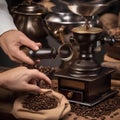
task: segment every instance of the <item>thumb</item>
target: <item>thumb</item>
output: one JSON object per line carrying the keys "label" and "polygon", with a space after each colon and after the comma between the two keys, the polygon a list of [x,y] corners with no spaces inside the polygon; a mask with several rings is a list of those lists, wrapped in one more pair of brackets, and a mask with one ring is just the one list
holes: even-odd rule
{"label": "thumb", "polygon": [[22,45],[23,45],[31,49],[36,51],[37,50],[38,50],[41,45],[41,43],[37,43],[30,39],[26,36],[24,34],[24,38],[20,41]]}

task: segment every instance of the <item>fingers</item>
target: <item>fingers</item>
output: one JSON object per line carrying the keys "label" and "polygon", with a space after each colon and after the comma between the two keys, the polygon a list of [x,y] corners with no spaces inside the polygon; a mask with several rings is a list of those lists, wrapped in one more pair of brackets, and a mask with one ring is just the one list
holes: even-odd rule
{"label": "fingers", "polygon": [[24,35],[24,37],[22,37],[21,42],[21,44],[27,46],[28,48],[32,48],[31,49],[36,51],[37,50],[38,50],[41,45],[41,43],[36,43],[28,38],[28,37]]}
{"label": "fingers", "polygon": [[[32,79],[26,83],[25,84],[25,88],[24,86],[25,91],[33,92],[38,93],[42,92],[42,89],[38,86],[37,85],[38,80],[41,80],[39,81],[44,80],[51,85],[52,84],[50,79],[43,73],[42,73],[35,69],[34,69],[29,71],[32,71],[28,73],[33,74],[32,75]],[[32,72],[33,73],[31,73],[31,72]],[[38,73],[39,73],[39,74],[38,75]],[[34,76],[34,77],[33,78],[33,76]]]}
{"label": "fingers", "polygon": [[103,62],[101,65],[101,66],[110,68],[117,69],[115,70],[120,71],[120,62]]}
{"label": "fingers", "polygon": [[30,74],[36,78],[36,79],[41,80],[41,79],[45,81],[51,85],[52,83],[49,77],[48,77],[43,73],[39,71],[36,69],[32,69],[30,70],[32,73],[29,72],[29,74]]}
{"label": "fingers", "polygon": [[38,72],[40,73],[39,76],[40,77],[42,77],[40,78],[44,80],[51,85],[53,83],[51,81],[44,73]]}
{"label": "fingers", "polygon": [[38,93],[42,92],[41,88],[39,86],[32,84],[27,84],[24,88],[24,90],[29,92]]}
{"label": "fingers", "polygon": [[19,63],[24,63],[22,62],[33,65],[34,64],[36,63],[28,56],[22,51],[18,51],[18,54],[14,56],[14,60],[21,62]]}
{"label": "fingers", "polygon": [[100,65],[103,67],[110,67],[111,66],[109,62],[104,62]]}
{"label": "fingers", "polygon": [[19,50],[19,48],[13,48],[15,49],[13,50],[18,52],[13,52],[10,54],[9,55],[9,56],[11,60],[19,63],[24,63],[22,62],[33,65],[35,63],[23,50]]}

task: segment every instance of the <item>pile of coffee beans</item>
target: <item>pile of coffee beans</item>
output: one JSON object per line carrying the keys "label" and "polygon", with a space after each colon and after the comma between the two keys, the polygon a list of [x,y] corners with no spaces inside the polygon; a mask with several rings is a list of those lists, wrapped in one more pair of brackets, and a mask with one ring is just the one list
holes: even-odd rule
{"label": "pile of coffee beans", "polygon": [[72,107],[71,112],[77,113],[76,114],[76,115],[81,116],[87,118],[94,118],[94,120],[97,120],[98,118],[100,119],[101,117],[101,120],[105,120],[105,116],[107,115],[111,117],[112,118],[120,113],[117,112],[110,116],[111,113],[118,109],[120,109],[120,96],[118,95],[116,95],[112,97],[92,107],[83,106],[79,104],[71,103],[71,109]]}
{"label": "pile of coffee beans", "polygon": [[39,70],[39,71],[44,73],[45,74],[49,77],[52,78],[55,71],[55,68],[54,67],[46,66],[39,65],[37,64],[33,65],[23,64],[23,66],[25,66],[29,68],[30,69],[35,69]]}
{"label": "pile of coffee beans", "polygon": [[[37,66],[37,69],[41,72],[45,74],[50,78],[52,78],[55,71],[55,69],[51,67],[47,66]],[[37,85],[41,88],[45,88],[49,89],[53,87],[48,84],[43,80],[38,80]]]}
{"label": "pile of coffee beans", "polygon": [[55,71],[55,68],[48,66],[38,66],[37,69],[41,72],[42,72],[48,76],[48,77],[52,78]]}
{"label": "pile of coffee beans", "polygon": [[[56,108],[58,103],[54,96],[50,97],[52,96],[48,96],[45,94],[42,93],[38,94],[29,94],[25,97],[23,102],[22,105],[23,103],[23,108],[27,108],[27,109],[35,111],[44,110]],[[45,74],[50,78],[52,78],[55,71],[55,68],[49,67],[50,66],[46,66],[36,65],[38,64],[31,66],[33,65],[29,65],[25,64],[23,65],[27,67],[30,69],[36,69]],[[53,89],[52,87],[54,86],[51,86],[45,82],[45,81],[41,79],[42,80],[37,80],[37,85],[41,88],[49,89],[49,88]]]}
{"label": "pile of coffee beans", "polygon": [[44,110],[56,108],[58,103],[56,99],[54,98],[56,97],[48,96],[44,93],[45,94],[42,93],[37,95],[33,94],[30,94],[25,97],[22,104],[23,104],[23,108],[27,108],[27,109],[35,111]]}
{"label": "pile of coffee beans", "polygon": [[[30,69],[36,69],[45,74],[51,79],[52,79],[54,75],[55,69],[56,68],[48,66],[36,65],[38,64],[32,65],[24,64],[24,66],[28,67]],[[54,86],[50,86],[48,83],[41,79],[42,80],[37,80],[37,85],[41,88],[46,89],[44,88],[49,89],[53,87]]]}

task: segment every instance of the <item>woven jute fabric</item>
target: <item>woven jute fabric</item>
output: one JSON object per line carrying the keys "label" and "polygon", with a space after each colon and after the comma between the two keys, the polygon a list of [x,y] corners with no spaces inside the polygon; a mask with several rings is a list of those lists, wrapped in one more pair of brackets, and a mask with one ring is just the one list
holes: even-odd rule
{"label": "woven jute fabric", "polygon": [[53,96],[57,99],[58,103],[57,107],[52,109],[43,110],[35,111],[24,108],[23,107],[23,103],[22,105],[25,96],[22,96],[16,99],[13,105],[12,114],[18,119],[25,120],[23,119],[27,120],[25,119],[30,120],[59,120],[65,116],[70,112],[71,108],[69,102],[64,95],[63,95],[59,93],[54,91],[55,90],[48,89],[44,89],[43,91],[46,95]]}

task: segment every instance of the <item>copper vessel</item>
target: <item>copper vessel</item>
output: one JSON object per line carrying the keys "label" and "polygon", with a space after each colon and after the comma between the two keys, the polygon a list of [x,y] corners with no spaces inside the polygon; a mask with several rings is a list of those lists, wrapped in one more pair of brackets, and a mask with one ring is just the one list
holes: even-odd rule
{"label": "copper vessel", "polygon": [[36,42],[41,42],[41,41],[45,36],[46,38],[47,33],[44,25],[44,16],[47,11],[46,10],[44,7],[33,2],[25,2],[27,1],[24,2],[13,8],[12,8],[11,12],[13,16],[14,22],[19,30],[26,34],[29,38]]}

